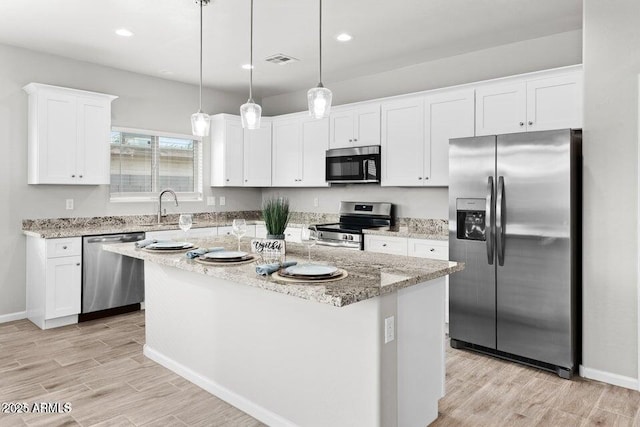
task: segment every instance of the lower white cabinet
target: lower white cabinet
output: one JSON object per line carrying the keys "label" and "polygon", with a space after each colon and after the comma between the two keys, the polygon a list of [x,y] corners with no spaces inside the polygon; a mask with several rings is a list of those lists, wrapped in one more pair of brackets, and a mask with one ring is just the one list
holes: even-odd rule
{"label": "lower white cabinet", "polygon": [[302,242],[301,237],[301,233],[302,229],[299,227],[287,227],[285,230],[285,241],[293,242],[296,243],[300,243]]}
{"label": "lower white cabinet", "polygon": [[376,235],[365,235],[365,251],[382,253],[396,255],[407,255],[407,238],[403,237],[399,237]]}
{"label": "lower white cabinet", "polygon": [[[193,228],[188,231],[186,235],[186,239],[201,239],[209,237],[229,235],[228,236],[233,235],[232,230],[232,226],[221,226],[219,227],[213,227]],[[185,240],[185,234],[182,230],[178,229],[176,230],[170,230],[152,231],[146,232],[146,238],[166,240]],[[254,237],[256,233],[256,226],[252,224],[247,224],[247,232],[245,236]]]}
{"label": "lower white cabinet", "polygon": [[28,236],[26,253],[27,281],[27,318],[42,329],[46,329],[76,323],[81,309],[81,273],[82,269],[81,246],[81,238],[46,239]]}
{"label": "lower white cabinet", "polygon": [[[442,260],[449,260],[448,245],[448,241],[422,239],[377,235],[365,235],[365,251],[382,253],[394,255],[401,255]],[[433,279],[439,281],[444,281],[445,285],[445,321],[448,325],[449,319],[449,276]]]}

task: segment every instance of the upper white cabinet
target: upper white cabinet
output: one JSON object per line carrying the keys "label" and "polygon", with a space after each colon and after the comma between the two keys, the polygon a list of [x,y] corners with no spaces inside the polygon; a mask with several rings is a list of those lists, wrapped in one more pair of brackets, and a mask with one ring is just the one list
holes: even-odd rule
{"label": "upper white cabinet", "polygon": [[28,184],[63,184],[96,185],[110,183],[110,148],[111,102],[118,97],[110,95],[35,83],[31,83],[23,88],[29,94],[28,125]]}
{"label": "upper white cabinet", "polygon": [[329,148],[343,148],[357,146],[380,145],[380,128],[381,108],[379,103],[372,103],[354,106],[338,107],[333,109],[330,115],[330,131]]}
{"label": "upper white cabinet", "polygon": [[239,115],[219,114],[212,117],[211,130],[211,186],[218,187],[237,187],[241,186],[258,187],[267,187],[271,185],[271,121],[266,118],[261,119],[261,129],[249,130],[243,129]]}
{"label": "upper white cabinet", "polygon": [[272,150],[271,127],[271,122],[263,117],[260,129],[248,130],[244,130],[244,186],[257,187],[269,187],[271,184],[271,160]]}
{"label": "upper white cabinet", "polygon": [[427,96],[425,102],[425,138],[424,159],[425,165],[429,164],[430,175],[426,175],[422,182],[423,186],[448,186],[449,178],[448,166],[449,160],[449,138],[474,137],[475,117],[474,113],[475,107],[473,88],[464,90],[449,91]]}
{"label": "upper white cabinet", "polygon": [[522,78],[510,82],[484,85],[476,89],[476,135],[487,135],[567,128],[580,128],[582,124],[582,71],[577,71],[564,74],[535,78]]}
{"label": "upper white cabinet", "polygon": [[312,119],[305,114],[301,114],[280,119],[273,120],[273,134],[272,187],[321,187],[328,186],[325,176],[325,155],[328,148],[329,134],[329,119]]}
{"label": "upper white cabinet", "polygon": [[393,186],[422,185],[424,178],[429,176],[429,165],[424,162],[425,151],[424,136],[424,95],[382,103],[382,110],[381,167],[382,167],[381,186]]}

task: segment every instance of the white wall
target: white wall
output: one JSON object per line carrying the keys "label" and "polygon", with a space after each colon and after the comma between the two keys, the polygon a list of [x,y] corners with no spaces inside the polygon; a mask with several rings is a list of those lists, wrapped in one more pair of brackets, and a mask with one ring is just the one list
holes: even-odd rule
{"label": "white wall", "polygon": [[637,259],[638,145],[638,74],[640,70],[640,27],[637,20],[640,15],[640,2],[633,0],[585,0],[584,5],[584,68],[585,78],[583,151],[584,155],[584,215],[583,230],[584,348],[583,366],[590,368],[638,379]]}
{"label": "white wall", "polygon": [[[333,104],[335,105],[450,86],[569,65],[582,63],[582,32],[577,30],[535,39],[519,42],[422,63],[385,72],[339,82],[331,81],[331,75],[323,76],[324,85],[333,91]],[[307,110],[306,90],[266,97],[262,99],[262,105],[266,115],[275,115]],[[310,87],[316,83],[310,82]]]}
{"label": "white wall", "polygon": [[[341,82],[325,81],[325,85],[332,90],[335,105],[438,88],[582,63],[582,33],[578,30],[468,53]],[[396,204],[398,217],[436,218],[443,219],[448,217],[447,188],[391,188],[374,185],[349,185],[317,189],[272,189],[263,191],[263,198],[276,194],[288,197],[295,211],[337,213],[339,200],[372,201],[386,201]],[[263,98],[262,105],[267,115],[274,115],[302,111],[306,108],[306,90]],[[319,206],[315,207],[312,202],[316,196],[319,200]]]}
{"label": "white wall", "polygon": [[[109,203],[109,186],[89,186],[27,185],[27,95],[21,88],[31,81],[113,94],[120,97],[112,103],[112,125],[190,134],[190,116],[198,107],[198,94],[196,86],[178,83],[4,45],[0,45],[0,145],[2,152],[0,159],[0,243],[0,315],[22,311],[25,309],[25,239],[20,231],[22,219],[29,218],[134,214],[153,214],[156,208],[154,203]],[[253,189],[209,189],[209,143],[204,149],[204,195],[224,195],[226,199],[225,210],[259,209],[261,191]],[[246,95],[235,95],[206,89],[203,95],[203,109],[210,113],[226,112],[237,114],[239,106],[246,101]],[[213,210],[202,202],[181,203],[175,211],[199,212]],[[65,211],[65,201],[68,197],[75,200],[75,211]],[[168,211],[172,209],[167,203]]]}

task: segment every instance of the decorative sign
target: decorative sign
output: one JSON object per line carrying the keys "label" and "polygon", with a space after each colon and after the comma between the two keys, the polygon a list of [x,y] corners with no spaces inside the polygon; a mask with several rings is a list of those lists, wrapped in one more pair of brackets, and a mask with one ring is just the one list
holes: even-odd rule
{"label": "decorative sign", "polygon": [[253,239],[251,242],[251,252],[254,253],[259,254],[263,260],[267,262],[283,260],[286,252],[286,245],[284,240],[274,239]]}

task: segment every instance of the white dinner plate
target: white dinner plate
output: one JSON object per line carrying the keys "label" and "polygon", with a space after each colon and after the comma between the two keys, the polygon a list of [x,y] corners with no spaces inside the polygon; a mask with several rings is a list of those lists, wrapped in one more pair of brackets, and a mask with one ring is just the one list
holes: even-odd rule
{"label": "white dinner plate", "polygon": [[301,265],[296,265],[288,267],[284,270],[286,274],[301,276],[318,276],[329,275],[333,274],[338,271],[338,267],[326,265],[308,264],[303,264]]}
{"label": "white dinner plate", "polygon": [[239,251],[216,251],[214,252],[210,252],[203,255],[204,258],[217,259],[231,259],[247,257],[248,253]]}
{"label": "white dinner plate", "polygon": [[176,242],[170,241],[172,242],[159,242],[151,244],[146,247],[149,249],[164,249],[168,250],[185,249],[195,246],[191,243],[187,242]]}

